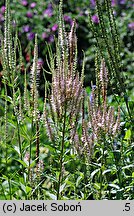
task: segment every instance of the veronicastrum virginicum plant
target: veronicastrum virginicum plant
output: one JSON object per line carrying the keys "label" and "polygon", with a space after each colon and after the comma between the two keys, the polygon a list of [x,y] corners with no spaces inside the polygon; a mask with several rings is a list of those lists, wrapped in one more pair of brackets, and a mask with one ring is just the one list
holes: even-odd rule
{"label": "veronicastrum virginicum plant", "polygon": [[[133,120],[132,110],[130,109],[128,93],[124,74],[124,70],[121,57],[121,43],[116,23],[116,19],[114,13],[112,5],[111,0],[106,0],[102,1],[96,0],[96,9],[98,16],[99,24],[98,22],[99,30],[97,32],[94,24],[92,20],[91,14],[89,11],[89,21],[90,27],[96,40],[96,44],[100,57],[105,59],[107,63],[110,80],[109,85],[110,83],[112,94],[114,95],[115,99],[118,103],[121,103],[121,101],[124,101],[126,106],[127,111],[126,113],[125,108],[121,107],[122,110],[126,118],[127,118],[132,124]],[[105,16],[104,16],[102,4],[106,8],[106,12]],[[119,95],[119,98],[115,96]]]}
{"label": "veronicastrum virginicum plant", "polygon": [[[39,132],[40,128],[39,121],[40,121],[38,105],[38,89],[37,91],[38,83],[38,76],[39,72],[38,61],[38,57],[37,34],[35,37],[34,57],[30,77],[30,89],[31,93],[29,93],[27,81],[27,75],[25,71],[24,85],[23,87],[19,85],[19,81],[21,77],[22,56],[20,43],[17,34],[13,35],[11,26],[10,9],[10,5],[8,0],[6,2],[5,21],[5,25],[4,36],[2,39],[1,53],[2,59],[2,65],[3,69],[2,73],[3,77],[2,81],[4,85],[4,93],[3,97],[5,102],[4,123],[4,138],[2,141],[4,144],[3,152],[5,152],[3,156],[4,160],[3,161],[7,173],[8,185],[10,193],[10,200],[12,197],[12,180],[14,174],[10,173],[8,175],[8,167],[12,165],[11,152],[11,148],[15,157],[12,159],[15,160],[20,172],[23,177],[20,183],[21,187],[26,187],[30,186],[28,190],[31,191],[31,182],[33,182],[33,178],[38,179],[39,170],[40,165],[39,156]],[[32,167],[36,165],[36,175],[32,176]],[[32,155],[33,150],[32,149],[35,142],[36,144],[36,155]],[[10,138],[11,129],[13,134]],[[25,190],[25,197],[28,198]],[[31,130],[30,130],[25,126],[29,126]],[[24,93],[23,95],[22,89],[24,89]],[[11,118],[8,113],[8,111],[11,115]]]}
{"label": "veronicastrum virginicum plant", "polygon": [[[57,167],[59,171],[55,179],[56,183],[57,199],[59,199],[65,194],[61,189],[64,185],[68,175],[69,175],[67,171],[64,166],[67,162],[68,155],[72,153],[80,156],[81,160],[81,164],[84,163],[84,179],[87,179],[86,165],[90,160],[92,156],[93,149],[96,143],[102,142],[104,147],[102,147],[103,151],[108,147],[105,146],[107,137],[111,136],[114,138],[119,131],[120,119],[120,108],[118,111],[118,116],[116,121],[114,118],[114,110],[112,107],[108,108],[107,103],[107,93],[108,77],[107,71],[104,60],[102,61],[101,68],[98,79],[102,85],[98,86],[98,90],[102,96],[103,103],[97,105],[97,100],[94,93],[94,90],[92,90],[92,103],[89,104],[88,117],[88,121],[85,120],[85,97],[87,101],[87,99],[83,85],[84,62],[83,66],[81,78],[80,79],[77,70],[77,41],[75,33],[75,21],[73,22],[70,33],[69,32],[68,36],[65,30],[64,25],[62,14],[62,2],[61,0],[59,8],[60,13],[59,18],[59,35],[57,44],[56,49],[56,56],[53,56],[50,49],[50,63],[49,67],[51,71],[52,77],[51,91],[49,97],[48,95],[48,100],[45,100],[44,113],[45,125],[46,125],[49,138],[53,144],[55,150],[58,157],[53,159],[53,163]],[[101,200],[101,192],[102,188],[100,188],[100,193],[99,197]],[[85,193],[83,198],[86,198]]]}
{"label": "veronicastrum virginicum plant", "polygon": [[[49,57],[50,62],[49,66],[52,77],[52,84],[45,80],[45,91],[44,110],[40,110],[39,96],[38,92],[39,76],[38,54],[37,35],[35,36],[34,57],[30,75],[30,84],[28,89],[28,82],[26,70],[24,77],[24,87],[20,86],[19,83],[22,61],[21,47],[18,39],[17,34],[13,37],[10,25],[10,15],[9,0],[6,1],[5,28],[1,50],[2,54],[2,58],[4,93],[0,93],[4,102],[4,120],[2,119],[1,129],[0,134],[2,150],[2,166],[5,168],[0,168],[3,175],[0,179],[1,183],[1,190],[5,199],[45,199],[49,198],[60,199],[88,199],[90,194],[94,194],[95,199],[111,198],[109,186],[112,176],[114,183],[118,184],[119,189],[123,188],[122,174],[120,170],[121,165],[114,155],[115,146],[113,144],[118,138],[120,122],[120,109],[119,107],[116,120],[115,115],[114,108],[109,106],[107,97],[108,79],[108,74],[104,60],[101,61],[101,68],[96,60],[96,87],[92,86],[90,100],[83,86],[84,74],[84,60],[81,75],[77,70],[77,49],[76,26],[75,20],[73,21],[71,29],[69,33],[65,31],[62,8],[63,1],[60,1],[59,8],[59,30],[58,39],[56,42],[56,52],[54,55],[51,49],[48,45]],[[124,159],[121,163],[125,164]],[[71,171],[74,164],[75,168]],[[114,168],[114,174],[111,173]]]}
{"label": "veronicastrum virginicum plant", "polygon": [[84,74],[83,76],[84,68],[84,64],[83,67],[81,77],[79,77],[79,73],[77,71],[77,40],[75,32],[76,25],[74,20],[70,32],[67,36],[64,25],[62,9],[62,0],[59,6],[59,13],[60,11],[59,20],[59,30],[58,41],[56,47],[56,57],[50,55],[50,67],[52,75],[51,93],[48,97],[48,104],[45,100],[44,115],[45,121],[49,137],[54,146],[58,156],[56,160],[57,160],[58,171],[57,182],[57,188],[56,186],[57,194],[57,199],[60,199],[61,195],[60,194],[61,186],[64,182],[65,178],[64,177],[64,164],[67,163],[66,155],[71,154],[69,153],[73,148],[71,144],[70,140],[73,140],[76,132],[79,118],[80,114],[81,106],[83,95],[83,82]]}

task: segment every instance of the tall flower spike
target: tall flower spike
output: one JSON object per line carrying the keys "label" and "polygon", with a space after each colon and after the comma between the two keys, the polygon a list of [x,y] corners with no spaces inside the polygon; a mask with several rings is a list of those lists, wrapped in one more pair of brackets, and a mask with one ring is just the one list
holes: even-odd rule
{"label": "tall flower spike", "polygon": [[114,137],[119,131],[120,127],[120,107],[118,107],[118,114],[116,122],[113,128],[113,133]]}
{"label": "tall flower spike", "polygon": [[23,120],[23,115],[22,102],[21,93],[19,89],[19,96],[18,101],[19,105],[18,112],[18,118],[20,122]]}
{"label": "tall flower spike", "polygon": [[27,87],[27,74],[25,69],[24,82],[24,108],[28,113],[29,117],[30,115],[30,108],[29,95]]}
{"label": "tall flower spike", "polygon": [[60,49],[60,54],[63,60],[62,63],[65,63],[67,61],[68,57],[68,45],[67,34],[65,30],[65,28],[63,14],[62,7],[63,9],[63,0],[60,0],[59,9],[59,22],[58,37],[58,45]]}
{"label": "tall flower spike", "polygon": [[4,27],[4,38],[2,42],[2,57],[3,73],[3,77],[4,79],[8,79],[8,81],[10,77],[10,73],[11,59],[11,42],[10,37],[11,33],[10,30],[11,32],[10,25],[10,11],[9,0],[6,0],[5,18]]}
{"label": "tall flower spike", "polygon": [[114,113],[114,109],[113,107],[109,107],[108,109],[107,100],[107,86],[108,82],[107,71],[104,60],[102,60],[101,65],[101,67],[98,78],[99,78],[100,85],[98,85],[97,88],[99,86],[101,91],[102,92],[100,100],[102,97],[102,103],[98,104],[97,101],[98,99],[95,94],[95,90],[92,85],[92,90],[90,99],[88,100],[89,104],[88,116],[89,120],[88,127],[90,131],[91,129],[94,139],[97,141],[101,139],[102,135],[104,135],[114,137],[119,132],[120,120],[120,108],[118,108],[118,116],[116,120],[115,121]]}
{"label": "tall flower spike", "polygon": [[107,93],[108,77],[108,73],[106,68],[104,58],[101,63],[100,76],[100,81],[102,93],[103,100],[105,103],[106,99]]}
{"label": "tall flower spike", "polygon": [[100,103],[100,56],[97,50],[96,52],[95,63],[95,67],[96,81],[96,95],[97,99],[96,97],[97,101],[97,104],[99,107]]}
{"label": "tall flower spike", "polygon": [[[52,135],[54,135],[57,130],[58,126],[64,121],[62,117],[66,115],[67,120],[68,118],[68,123],[71,131],[77,125],[78,121],[75,120],[79,118],[80,113],[82,98],[82,94],[84,65],[82,71],[82,77],[79,77],[79,74],[76,69],[77,63],[77,41],[75,32],[76,24],[74,20],[70,32],[67,38],[67,34],[64,25],[64,21],[62,11],[62,0],[61,0],[59,7],[59,27],[58,42],[56,45],[56,65],[50,60],[54,58],[50,56],[53,54],[49,51],[50,63],[50,68],[52,72],[52,82],[50,98],[48,100],[49,109],[45,111],[44,116],[47,115],[46,122],[49,136],[52,141]],[[75,132],[74,130],[73,136],[75,136]],[[77,124],[74,126],[74,122]],[[50,120],[49,118],[50,115]]]}
{"label": "tall flower spike", "polygon": [[38,115],[38,89],[37,91],[38,81],[39,74],[40,70],[39,72],[38,61],[38,48],[37,39],[37,35],[36,33],[35,38],[34,54],[34,56],[33,63],[31,71],[31,75],[30,73],[31,77],[30,76],[31,80],[31,90],[32,102],[33,112],[34,120],[36,120]]}
{"label": "tall flower spike", "polygon": [[8,0],[7,14],[8,16],[8,26],[7,30],[9,31],[7,31],[8,41],[7,39],[8,45],[8,55],[9,67],[12,73],[13,69],[13,61],[12,57],[13,51],[12,49],[14,49],[13,46],[12,41],[11,26],[11,22],[10,9],[10,5]]}
{"label": "tall flower spike", "polygon": [[72,140],[74,141],[74,145],[77,152],[80,156],[81,157],[85,157],[86,160],[89,161],[91,155],[94,142],[94,139],[93,134],[89,134],[89,130],[88,123],[87,119],[85,119],[85,106],[84,108],[85,102],[85,94],[86,94],[84,90],[83,89],[82,106],[81,111],[82,115],[81,113],[82,117],[81,115],[82,121],[82,131],[81,135],[77,133],[76,125],[74,125],[75,130],[72,130]]}
{"label": "tall flower spike", "polygon": [[77,55],[77,44],[76,29],[76,21],[74,20],[72,25],[71,30],[69,34],[69,63],[70,69],[69,67],[70,71],[70,75],[72,72],[74,66],[74,70],[76,69],[77,57],[76,59]]}

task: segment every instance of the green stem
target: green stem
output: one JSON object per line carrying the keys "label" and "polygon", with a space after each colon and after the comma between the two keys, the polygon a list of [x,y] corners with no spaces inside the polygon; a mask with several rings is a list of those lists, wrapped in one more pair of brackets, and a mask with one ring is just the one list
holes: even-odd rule
{"label": "green stem", "polygon": [[12,196],[11,185],[11,181],[9,177],[8,178],[9,189],[10,199],[11,200],[12,200]]}
{"label": "green stem", "polygon": [[37,171],[37,175],[38,177],[38,173],[39,159],[39,121],[37,118],[36,123],[36,159]]}
{"label": "green stem", "polygon": [[103,180],[102,171],[103,171],[102,168],[104,164],[104,158],[105,144],[105,134],[104,136],[103,143],[102,148],[103,146],[103,150],[101,159],[101,163],[100,176],[100,187],[99,196],[99,200],[101,200],[102,196]]}
{"label": "green stem", "polygon": [[[101,200],[102,194],[102,168],[101,166],[100,173],[100,187],[99,196],[99,200]],[[102,167],[102,164],[101,165]]]}
{"label": "green stem", "polygon": [[[39,162],[39,141],[40,143],[39,136],[39,120],[37,117],[36,122],[36,170],[37,182],[37,186],[39,183],[40,177]],[[37,195],[39,201],[39,193],[40,191],[38,186],[37,188]]]}
{"label": "green stem", "polygon": [[19,124],[17,116],[16,117],[17,127],[18,131],[17,129],[18,135],[19,146],[20,154],[20,159],[22,160],[23,159],[22,156],[22,148],[20,136],[20,124]]}
{"label": "green stem", "polygon": [[4,129],[5,132],[4,137],[6,149],[6,170],[8,166],[8,151],[7,136],[7,132],[8,134],[7,129],[7,86],[5,82],[7,81],[4,82],[5,92],[5,98],[6,96],[5,101],[5,111],[4,116],[5,130]]}
{"label": "green stem", "polygon": [[4,196],[4,200],[7,200],[7,198],[5,194],[5,188],[4,190],[2,182],[1,180],[0,185],[2,189],[2,193],[3,191],[2,195]]}
{"label": "green stem", "polygon": [[33,115],[32,117],[31,130],[31,136],[30,140],[29,153],[29,162],[28,175],[28,180],[30,180],[30,173],[31,167],[30,169],[31,163],[32,151],[32,147],[33,133]]}
{"label": "green stem", "polygon": [[86,162],[85,157],[84,160],[84,200],[86,200],[86,183],[87,175]]}
{"label": "green stem", "polygon": [[63,121],[63,127],[62,136],[61,147],[60,162],[60,170],[58,182],[57,196],[57,200],[59,200],[60,194],[60,187],[62,179],[62,174],[63,160],[64,148],[65,134],[66,120],[66,115],[67,109],[66,111],[66,106],[65,104],[65,109]]}
{"label": "green stem", "polygon": [[123,162],[121,163],[124,164],[123,147],[124,148],[122,140],[121,141],[120,155],[121,154],[120,159],[118,159],[118,162],[114,153],[114,149],[115,150],[113,145],[112,144],[112,140],[113,142],[112,138],[110,141],[111,145],[111,147],[110,151],[113,152],[114,159],[114,163],[117,171],[116,174],[116,176],[119,182],[120,190],[122,186],[122,180],[121,171],[121,167],[124,165],[119,164],[119,161]]}

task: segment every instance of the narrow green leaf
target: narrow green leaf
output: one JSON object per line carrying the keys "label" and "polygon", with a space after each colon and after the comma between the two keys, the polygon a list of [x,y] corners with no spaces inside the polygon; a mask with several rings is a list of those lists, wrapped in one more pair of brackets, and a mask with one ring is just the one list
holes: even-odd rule
{"label": "narrow green leaf", "polygon": [[17,161],[21,164],[26,168],[29,166],[24,162],[25,161],[14,159]]}
{"label": "narrow green leaf", "polygon": [[97,169],[92,172],[90,177],[91,177],[92,180],[96,173],[98,173],[100,170],[100,168]]}
{"label": "narrow green leaf", "polygon": [[109,186],[118,190],[121,188],[118,186],[119,185],[114,184],[109,184]]}

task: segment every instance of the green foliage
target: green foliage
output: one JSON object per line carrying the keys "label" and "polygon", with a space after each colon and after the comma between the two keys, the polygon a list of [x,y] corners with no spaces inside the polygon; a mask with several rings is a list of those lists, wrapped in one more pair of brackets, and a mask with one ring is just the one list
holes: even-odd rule
{"label": "green foliage", "polygon": [[[67,34],[64,23],[62,10],[63,6],[62,0],[60,1],[58,23],[59,21],[58,38],[55,42],[55,54],[49,45],[47,45],[49,56],[47,60],[49,71],[44,70],[45,95],[43,100],[39,95],[40,69],[38,62],[38,46],[37,33],[35,36],[34,55],[29,79],[26,68],[23,83],[21,86],[22,56],[22,49],[17,34],[14,35],[11,27],[10,8],[9,0],[6,0],[5,25],[4,33],[1,45],[2,61],[2,70],[3,68],[2,81],[3,87],[0,93],[0,195],[0,199],[10,200],[13,199],[62,199],[66,200],[71,199],[91,199],[100,200],[104,199],[113,200],[133,199],[134,177],[134,141],[132,107],[133,102],[128,104],[128,97],[125,101],[120,95],[125,96],[127,90],[121,81],[122,79],[118,73],[122,66],[120,62],[119,41],[117,34],[116,26],[109,1],[105,1],[109,22],[109,28],[105,27],[101,4],[96,0],[100,23],[101,33],[104,39],[100,40],[97,36],[98,49],[95,62],[96,82],[96,87],[93,84],[85,89],[83,84],[84,80],[85,57],[84,59],[81,73],[78,72],[77,52],[76,23],[74,19],[70,32]],[[115,91],[109,98],[107,92],[108,88],[111,88],[114,82],[118,82],[119,86],[117,89],[119,95],[115,95]],[[51,84],[46,78],[46,73],[50,73],[52,80]],[[109,43],[109,36],[107,32],[110,28],[112,43]],[[109,56],[104,60],[105,55],[104,46]],[[93,29],[95,27],[90,18],[90,23]],[[96,38],[97,32],[93,30]],[[113,100],[115,96],[117,100]]]}

